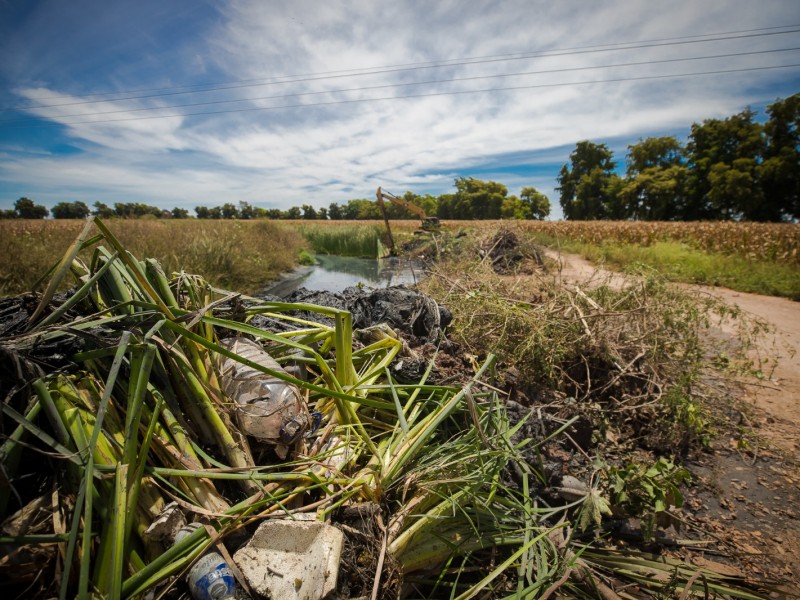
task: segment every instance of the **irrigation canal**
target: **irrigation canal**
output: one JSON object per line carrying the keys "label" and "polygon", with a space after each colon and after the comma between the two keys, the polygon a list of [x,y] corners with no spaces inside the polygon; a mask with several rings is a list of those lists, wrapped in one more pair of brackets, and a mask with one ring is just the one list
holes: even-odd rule
{"label": "irrigation canal", "polygon": [[316,255],[317,264],[313,266],[301,267],[272,284],[264,292],[268,294],[283,297],[302,287],[312,290],[319,290],[339,293],[348,287],[361,284],[373,288],[382,288],[394,285],[414,284],[423,277],[423,272],[419,265],[407,259],[393,257],[378,259],[371,259],[325,255]]}

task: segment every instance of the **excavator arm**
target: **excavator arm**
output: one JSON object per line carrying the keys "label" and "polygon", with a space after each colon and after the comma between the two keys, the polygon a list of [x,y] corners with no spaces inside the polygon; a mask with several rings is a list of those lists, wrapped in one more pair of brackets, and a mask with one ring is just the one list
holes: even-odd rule
{"label": "excavator arm", "polygon": [[378,205],[379,205],[386,219],[386,215],[384,199],[388,200],[394,204],[402,207],[416,215],[420,218],[422,229],[426,231],[437,231],[440,227],[440,223],[438,217],[429,217],[425,212],[423,208],[404,199],[384,191],[379,187],[376,192]]}

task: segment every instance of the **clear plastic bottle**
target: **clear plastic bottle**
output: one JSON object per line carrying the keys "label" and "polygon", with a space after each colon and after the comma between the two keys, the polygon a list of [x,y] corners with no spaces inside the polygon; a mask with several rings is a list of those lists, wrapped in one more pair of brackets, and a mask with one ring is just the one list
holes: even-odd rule
{"label": "clear plastic bottle", "polygon": [[[279,456],[284,459],[289,446],[306,432],[310,424],[308,410],[297,387],[280,379],[273,377],[235,360],[220,355],[218,362],[221,388],[224,394],[234,402],[234,410],[239,426],[244,433],[262,442],[274,445]],[[277,372],[287,372],[255,342],[243,337],[220,339],[220,346],[235,353],[244,358]]]}
{"label": "clear plastic bottle", "polygon": [[[194,600],[231,600],[235,599],[236,582],[225,559],[217,551],[210,551],[197,560],[188,573],[187,582]],[[202,525],[194,523],[181,528],[174,539],[176,544]]]}

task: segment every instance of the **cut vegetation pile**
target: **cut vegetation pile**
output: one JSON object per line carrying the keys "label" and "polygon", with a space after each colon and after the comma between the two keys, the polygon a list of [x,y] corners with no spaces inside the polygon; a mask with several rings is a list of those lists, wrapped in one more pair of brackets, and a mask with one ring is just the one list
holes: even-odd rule
{"label": "cut vegetation pile", "polygon": [[[627,289],[557,290],[544,281],[534,296],[516,289],[512,274],[502,292],[488,282],[485,262],[455,279],[440,272],[429,280],[431,296],[446,300],[454,315],[454,339],[404,334],[386,323],[354,331],[351,311],[305,302],[261,301],[214,288],[199,276],[180,273],[168,278],[155,260],[135,258],[100,220],[90,222],[51,275],[45,291],[2,301],[0,340],[2,419],[0,514],[3,529],[0,580],[5,597],[137,597],[149,592],[162,597],[179,597],[190,565],[212,546],[229,558],[265,519],[288,519],[306,512],[341,529],[346,545],[335,593],[337,598],[642,597],[673,593],[758,598],[767,594],[766,584],[691,564],[657,551],[646,553],[597,538],[638,516],[647,540],[681,502],[679,485],[687,474],[664,456],[650,463],[591,460],[588,455],[617,437],[638,445],[637,432],[671,414],[680,432],[666,437],[682,445],[685,430],[702,435],[701,421],[687,397],[701,324],[685,304],[659,305],[666,315],[658,321],[651,301],[677,303],[653,282],[643,281]],[[230,373],[247,371],[298,391],[274,437],[253,438],[235,397],[246,385],[230,385]],[[150,527],[173,501],[186,520],[203,524],[178,542],[155,535]],[[380,322],[381,298],[366,297],[360,308]],[[398,365],[411,360],[424,366],[413,379]],[[448,354],[449,376],[432,379]],[[69,278],[75,284],[68,294],[56,293]],[[251,587],[231,563],[244,593]],[[275,361],[252,359],[261,348]]]}

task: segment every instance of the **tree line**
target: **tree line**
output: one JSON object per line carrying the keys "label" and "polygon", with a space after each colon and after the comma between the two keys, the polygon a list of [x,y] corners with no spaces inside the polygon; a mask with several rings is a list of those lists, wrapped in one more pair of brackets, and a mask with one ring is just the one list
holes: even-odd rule
{"label": "tree line", "polygon": [[[492,181],[482,181],[467,176],[455,179],[456,193],[437,196],[419,195],[409,191],[403,195],[403,199],[420,207],[429,215],[453,219],[544,219],[550,212],[550,200],[531,186],[523,188],[519,196],[509,195],[506,185]],[[318,208],[308,204],[285,209],[255,207],[248,202],[228,203],[215,207],[198,206],[194,208],[197,219],[260,219],[349,220],[370,220],[383,218],[382,213],[375,199],[352,199],[340,204],[333,202],[327,207]],[[83,202],[60,202],[49,210],[27,198],[19,198],[11,210],[1,211],[0,218],[42,219],[50,214],[57,219],[83,219],[91,214],[103,218],[189,218],[189,211],[180,207],[167,210],[141,203],[116,203],[111,207],[96,201],[93,211]],[[386,210],[390,219],[415,219],[419,217],[401,206],[387,203]]]}
{"label": "tree line", "polygon": [[580,141],[558,174],[560,202],[565,219],[578,220],[628,220],[683,221],[706,220],[791,221],[800,219],[800,93],[778,101],[767,107],[768,119],[762,124],[754,120],[756,113],[749,109],[725,119],[709,119],[693,124],[685,146],[672,136],[648,138],[628,146],[625,175],[618,175],[613,155],[606,145],[587,141]]}

